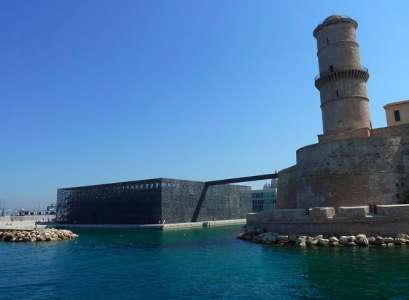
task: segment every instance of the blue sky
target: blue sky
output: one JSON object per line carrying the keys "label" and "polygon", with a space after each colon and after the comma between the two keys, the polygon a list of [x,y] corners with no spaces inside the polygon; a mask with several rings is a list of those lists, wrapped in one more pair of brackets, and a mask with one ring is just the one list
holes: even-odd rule
{"label": "blue sky", "polygon": [[190,1],[111,0],[45,1],[2,1],[0,13],[0,146],[0,198],[6,199],[8,206],[33,208],[55,201],[56,189],[60,187],[159,177],[206,180],[266,173],[284,168],[295,163],[295,149],[317,141],[316,135],[322,132],[319,94],[312,81],[318,71],[315,42],[311,31],[326,17],[333,13],[349,15],[357,20],[362,63],[370,69],[369,91],[373,127],[386,126],[383,104],[391,101],[409,98],[408,78],[409,62],[409,1],[248,1],[234,0]]}

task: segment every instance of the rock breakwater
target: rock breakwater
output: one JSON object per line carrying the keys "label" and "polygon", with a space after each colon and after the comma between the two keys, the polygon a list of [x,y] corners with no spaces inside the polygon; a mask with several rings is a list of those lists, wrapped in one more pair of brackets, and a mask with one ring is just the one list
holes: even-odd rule
{"label": "rock breakwater", "polygon": [[398,234],[394,237],[370,236],[363,234],[353,235],[331,236],[326,237],[322,235],[311,236],[305,235],[282,235],[270,232],[264,232],[258,229],[250,229],[246,228],[238,234],[237,238],[262,244],[271,245],[277,244],[278,245],[295,245],[301,247],[343,247],[354,246],[367,247],[371,246],[392,247],[409,245],[409,234]]}
{"label": "rock breakwater", "polygon": [[12,230],[0,231],[0,241],[11,242],[44,242],[55,241],[70,240],[74,239],[79,236],[68,230],[49,228],[51,229],[29,230]]}

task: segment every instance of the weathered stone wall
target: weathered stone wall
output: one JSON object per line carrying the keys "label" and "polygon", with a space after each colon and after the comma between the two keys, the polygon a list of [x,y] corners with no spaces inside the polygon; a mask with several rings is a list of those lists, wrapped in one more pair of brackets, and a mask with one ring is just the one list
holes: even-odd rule
{"label": "weathered stone wall", "polygon": [[356,206],[370,203],[389,204],[399,203],[399,186],[406,169],[402,166],[403,152],[408,147],[402,143],[402,137],[377,137],[337,140],[308,146],[297,150],[297,207],[304,208],[319,206]]}
{"label": "weathered stone wall", "polygon": [[322,234],[325,235],[343,235],[360,234],[364,233],[368,235],[371,234],[376,235],[393,236],[399,233],[409,232],[409,218],[395,220],[392,218],[387,218],[375,217],[375,218],[356,221],[358,220],[334,220],[318,223],[306,221],[292,222],[285,222],[275,223],[271,222],[254,224],[247,220],[247,224],[250,226],[256,226],[262,228],[267,231],[282,234],[316,235]]}
{"label": "weathered stone wall", "polygon": [[355,21],[348,22],[348,18],[340,22],[326,22],[325,21],[315,30],[314,34],[317,39],[317,43],[319,67],[321,73],[327,71],[331,64],[335,69],[346,68],[350,68],[352,69],[361,67],[359,51],[359,47],[356,36],[356,25]]}
{"label": "weathered stone wall", "polygon": [[368,205],[369,203],[384,204],[409,203],[409,124],[405,125],[374,129],[369,131],[370,137],[349,138],[324,140],[317,144],[310,145],[297,150],[297,165],[290,167],[279,172],[277,208],[305,208],[330,206],[334,207]]}
{"label": "weathered stone wall", "polygon": [[350,138],[359,138],[370,137],[371,135],[371,129],[369,128],[359,128],[361,129],[357,129],[348,131],[338,132],[332,135],[330,134],[326,134],[318,135],[319,144],[320,143],[327,142],[332,140]]}
{"label": "weathered stone wall", "polygon": [[[404,125],[373,129],[371,132],[371,138],[379,136],[386,138],[393,138],[397,141],[398,145],[398,150],[395,156],[394,167],[396,171],[397,177],[395,178],[391,178],[380,181],[382,184],[386,185],[391,184],[395,186],[396,192],[395,196],[396,202],[400,204],[409,203],[409,124]],[[382,179],[380,175],[378,173],[378,178]],[[378,188],[382,189],[382,186],[378,187]],[[392,179],[395,181],[392,183]],[[376,187],[374,185],[374,190]]]}
{"label": "weathered stone wall", "polygon": [[371,130],[371,136],[380,136],[384,137],[397,136],[402,136],[405,141],[403,142],[407,143],[408,138],[409,134],[409,124],[403,124],[403,125],[387,127],[378,128],[374,129]]}
{"label": "weathered stone wall", "polygon": [[380,216],[392,217],[397,218],[409,218],[409,205],[381,205],[377,206],[377,214]]}
{"label": "weathered stone wall", "polygon": [[369,213],[369,206],[356,206],[348,207],[342,206],[337,208],[336,218],[355,220],[362,219],[367,217]]}
{"label": "weathered stone wall", "polygon": [[277,197],[276,208],[281,209],[289,209],[296,208],[297,202],[297,166],[293,166],[288,168],[281,170],[278,175],[278,180]]}
{"label": "weathered stone wall", "polygon": [[[369,103],[367,99],[363,98],[363,96],[348,96],[355,90],[341,89],[337,92],[344,96],[334,96],[321,105],[324,134],[335,135],[339,132],[353,130],[359,128],[370,128],[369,113]],[[358,81],[352,83],[356,86],[360,85],[364,86],[366,84]],[[332,89],[328,93],[335,93]]]}
{"label": "weathered stone wall", "polygon": [[[378,214],[372,215],[368,214],[369,210],[368,206],[350,207],[339,208],[334,216],[334,208],[330,207],[310,209],[308,215],[304,209],[287,209],[281,210],[277,209],[269,212],[251,213],[247,214],[247,226],[281,234],[311,234],[316,235],[320,234],[329,235],[358,234],[362,233],[369,234],[394,235],[401,233],[409,232],[409,205],[379,205],[378,210]],[[315,210],[318,214],[313,213]]]}

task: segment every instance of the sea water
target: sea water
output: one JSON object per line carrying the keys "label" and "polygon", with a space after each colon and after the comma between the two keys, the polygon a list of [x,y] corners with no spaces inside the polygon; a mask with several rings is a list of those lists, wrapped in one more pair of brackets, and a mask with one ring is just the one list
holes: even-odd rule
{"label": "sea water", "polygon": [[41,243],[0,243],[0,299],[190,299],[382,299],[409,299],[409,247],[383,248],[331,248],[303,249],[293,246],[265,246],[235,239],[238,227],[174,231],[144,230],[77,230],[79,238],[72,241]]}

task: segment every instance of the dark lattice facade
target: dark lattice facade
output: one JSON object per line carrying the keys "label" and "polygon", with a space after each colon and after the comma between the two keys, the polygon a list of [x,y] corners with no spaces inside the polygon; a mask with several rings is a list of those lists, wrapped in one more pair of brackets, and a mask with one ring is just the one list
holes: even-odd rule
{"label": "dark lattice facade", "polygon": [[[159,178],[153,179],[89,186],[57,189],[57,222],[67,224],[149,224],[190,222],[204,186],[203,182]],[[251,187],[236,185],[211,186],[207,192],[205,200],[200,210],[198,221],[234,219],[244,218],[247,212],[251,211],[251,201],[247,193]]]}

